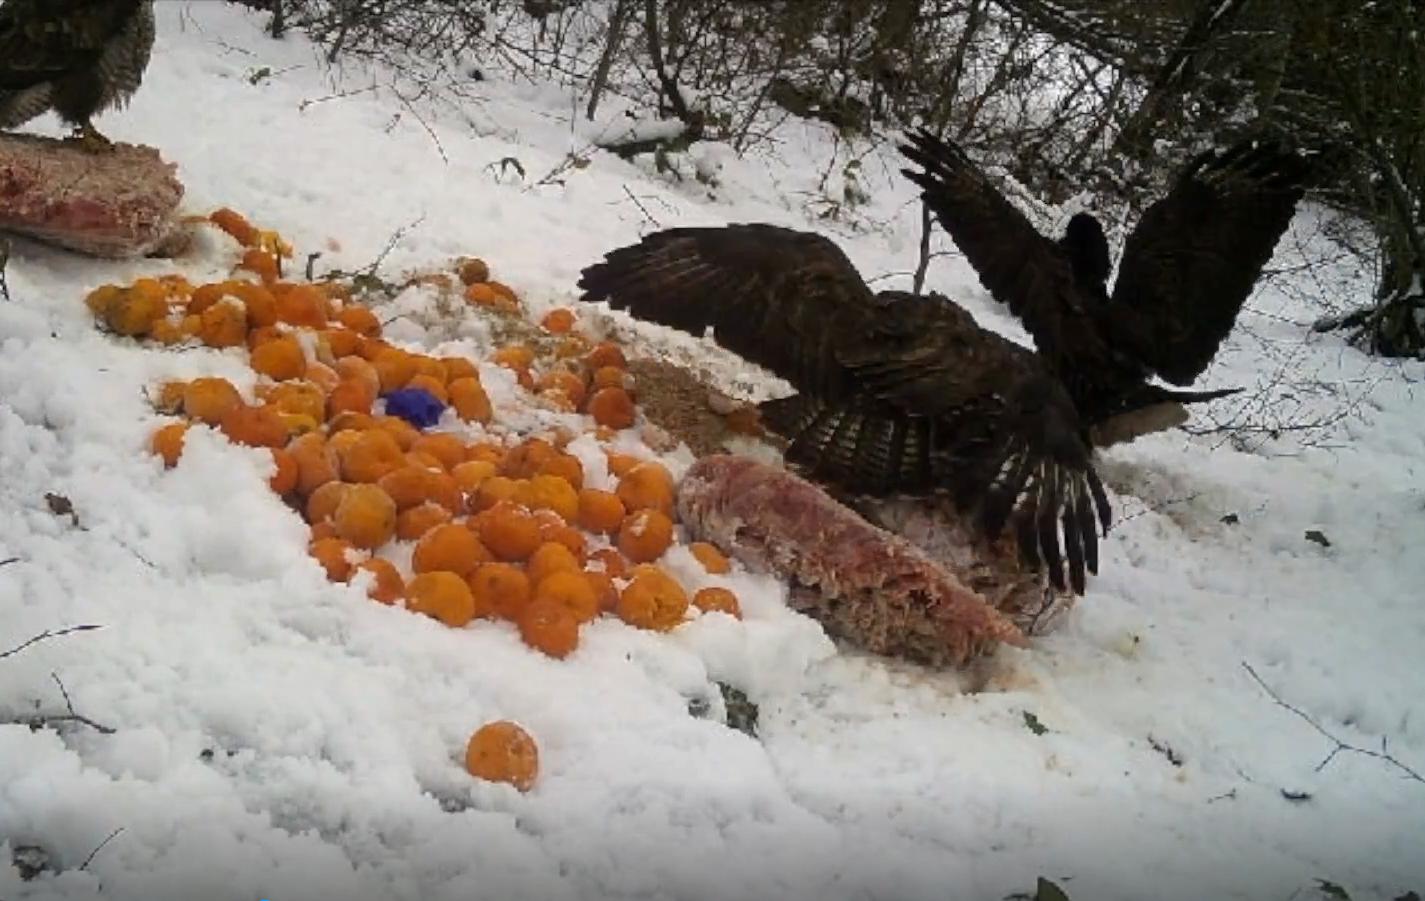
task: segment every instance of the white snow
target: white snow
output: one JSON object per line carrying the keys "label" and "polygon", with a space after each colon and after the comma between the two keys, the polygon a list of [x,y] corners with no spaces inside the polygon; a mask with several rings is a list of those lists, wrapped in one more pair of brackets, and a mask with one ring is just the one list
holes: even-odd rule
{"label": "white snow", "polygon": [[[1058,633],[1001,655],[978,692],[972,675],[930,672],[834,647],[816,623],[786,609],[779,585],[741,572],[713,581],[681,550],[668,561],[684,579],[734,587],[746,619],[709,614],[663,636],[600,620],[563,662],[526,649],[510,625],[483,621],[461,631],[367,600],[360,588],[330,585],[305,553],[306,527],[266,489],[268,458],[198,428],[171,472],[145,451],[157,418],[143,392],[163,379],[222,374],[247,391],[253,378],[236,352],[162,351],[100,334],[81,300],[93,286],[171,270],[168,262],[98,262],[19,242],[7,271],[12,302],[0,306],[0,550],[0,651],[47,630],[94,623],[104,628],[42,641],[0,661],[0,897],[6,899],[549,899],[638,898],[998,899],[1052,877],[1077,900],[1316,898],[1320,877],[1366,900],[1425,890],[1425,784],[1380,759],[1346,752],[1319,766],[1336,745],[1266,694],[1243,665],[1332,735],[1425,772],[1425,553],[1425,420],[1413,395],[1422,367],[1384,364],[1308,330],[1324,280],[1365,297],[1370,277],[1343,264],[1276,277],[1256,296],[1204,386],[1248,385],[1193,423],[1276,421],[1280,435],[1164,434],[1107,452],[1101,465],[1120,520],[1106,542],[1101,575]],[[758,220],[826,230],[809,205],[834,146],[823,127],[783,124],[774,155],[694,148],[716,189],[586,149],[568,118],[583,105],[557,87],[481,82],[482,103],[415,115],[381,90],[343,95],[301,38],[265,39],[259,17],[219,3],[162,3],[155,59],[130,109],[99,123],[115,139],[153,144],[178,165],[192,213],[231,205],[333,268],[362,269],[405,227],[382,271],[439,267],[458,254],[479,254],[538,311],[573,301],[579,268],[655,227]],[[868,154],[856,178],[874,199],[833,235],[878,287],[907,286],[918,239],[919,210],[889,147]],[[459,759],[471,731],[499,717],[520,721],[538,740],[544,772],[529,794],[471,779]],[[449,353],[481,351],[487,332],[435,312],[433,295],[416,289],[380,311],[394,337]],[[985,325],[1024,338],[957,256],[936,259],[928,285],[963,301]],[[761,742],[686,712],[691,697],[723,707],[712,679],[734,682],[760,705]],[[669,352],[723,374],[725,389],[765,397],[777,385],[682,337]],[[551,421],[521,408],[510,374],[488,365],[481,372],[505,422]],[[116,730],[27,728],[26,716],[66,712],[54,673],[80,713]],[[25,882],[9,863],[20,846],[43,847],[53,872]],[[610,484],[594,445],[575,443],[593,486]],[[223,276],[230,261],[217,241],[196,281]],[[46,491],[72,499],[80,526],[46,508]],[[1315,211],[1302,211],[1294,234],[1316,247]],[[1293,431],[1289,425],[1345,411],[1330,427]],[[1295,242],[1284,241],[1275,266],[1301,261]],[[522,162],[524,182],[497,166],[507,156]],[[575,150],[590,164],[559,170]]]}

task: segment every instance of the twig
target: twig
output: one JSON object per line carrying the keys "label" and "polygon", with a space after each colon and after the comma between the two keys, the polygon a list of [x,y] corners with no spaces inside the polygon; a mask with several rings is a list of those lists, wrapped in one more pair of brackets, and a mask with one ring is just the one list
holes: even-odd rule
{"label": "twig", "polygon": [[56,631],[46,630],[15,647],[0,654],[0,659],[15,655],[32,645],[48,639],[55,638],[77,632],[87,631],[101,628],[101,625],[88,624],[68,627]]}
{"label": "twig", "polygon": [[6,301],[10,300],[8,285],[6,279],[6,273],[11,251],[11,245],[8,239],[0,236],[0,297]]}
{"label": "twig", "polygon": [[89,726],[102,734],[114,734],[116,730],[112,727],[105,726],[77,713],[66,688],[56,673],[51,672],[51,677],[58,687],[64,699],[68,713],[64,716],[38,716],[29,720],[32,727],[37,724],[46,725],[58,722],[72,721],[81,723]]}
{"label": "twig", "polygon": [[918,262],[914,274],[912,286],[912,292],[917,295],[921,295],[930,259],[930,251],[932,218],[929,206],[922,201],[921,208],[921,231]]}
{"label": "twig", "polygon": [[1425,783],[1425,777],[1390,754],[1387,749],[1387,736],[1381,736],[1381,749],[1377,751],[1356,746],[1343,741],[1325,729],[1311,716],[1299,708],[1285,701],[1268,686],[1249,663],[1242,660],[1241,664],[1246,671],[1275,704],[1289,711],[1304,721],[1323,737],[1336,745],[1327,756],[1314,768],[1314,772],[1321,772],[1339,754],[1343,752],[1359,754],[1381,760],[1394,767],[1414,781]]}
{"label": "twig", "polygon": [[630,190],[625,183],[622,187],[624,193],[635,205],[642,213],[647,220],[656,228],[661,228],[661,224],[647,209]]}
{"label": "twig", "polygon": [[85,870],[99,852],[112,840],[124,831],[124,827],[117,827],[102,841],[92,850],[78,869]]}
{"label": "twig", "polygon": [[17,557],[10,557],[8,558],[0,559],[0,567],[10,565],[21,561],[21,558]]}

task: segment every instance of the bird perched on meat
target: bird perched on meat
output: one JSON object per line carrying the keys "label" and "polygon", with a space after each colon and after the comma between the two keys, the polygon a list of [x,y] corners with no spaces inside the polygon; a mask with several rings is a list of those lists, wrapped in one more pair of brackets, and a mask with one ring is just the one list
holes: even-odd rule
{"label": "bird perched on meat", "polygon": [[53,109],[65,121],[75,127],[75,134],[89,149],[100,150],[112,145],[94,126],[91,119],[102,111],[125,104],[139,86],[148,63],[155,35],[153,0],[4,0],[0,7],[0,129],[13,129]]}
{"label": "bird perched on meat", "polygon": [[1108,527],[1110,508],[1092,464],[1084,424],[1063,386],[1039,355],[978,326],[967,312],[940,295],[923,296],[891,291],[873,293],[839,247],[820,235],[763,224],[674,229],[648,235],[637,244],[612,251],[582,274],[583,301],[608,301],[615,309],[701,337],[709,326],[718,344],[790,381],[799,393],[760,405],[764,425],[791,440],[784,457],[817,480],[853,493],[874,496],[951,492],[958,508],[973,516],[989,539],[1013,523],[1021,552],[1035,562],[1042,559],[1055,586],[1064,589],[1066,557],[1069,582],[1082,593],[1086,572],[1097,572],[1097,526]]}
{"label": "bird perched on meat", "polygon": [[1304,158],[1273,143],[1248,140],[1195,158],[1177,177],[1167,194],[1148,207],[1127,240],[1112,293],[1106,287],[1111,268],[1108,244],[1099,221],[1084,212],[1073,216],[1058,242],[1041,235],[956,145],[919,131],[901,151],[921,169],[902,172],[923,189],[922,197],[995,299],[1009,307],[1025,324],[1047,366],[1062,382],[1098,444],[1109,444],[1182,423],[1188,417],[1182,405],[1239,391],[1175,391],[1148,382],[1155,375],[1177,386],[1191,385],[1215,356],[1291,219],[1303,192],[1309,166]]}

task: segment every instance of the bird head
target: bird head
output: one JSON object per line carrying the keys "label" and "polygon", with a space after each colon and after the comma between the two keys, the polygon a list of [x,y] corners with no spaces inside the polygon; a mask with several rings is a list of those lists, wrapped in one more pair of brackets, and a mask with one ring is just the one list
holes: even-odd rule
{"label": "bird head", "polygon": [[1097,218],[1087,213],[1081,212],[1074,215],[1069,221],[1064,236],[1058,241],[1071,263],[1076,279],[1081,284],[1104,290],[1110,271],[1110,255],[1105,233]]}

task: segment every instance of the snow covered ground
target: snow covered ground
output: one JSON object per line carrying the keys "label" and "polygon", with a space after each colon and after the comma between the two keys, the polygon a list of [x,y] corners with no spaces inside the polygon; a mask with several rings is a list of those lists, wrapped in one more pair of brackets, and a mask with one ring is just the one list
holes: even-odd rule
{"label": "snow covered ground", "polygon": [[[144,451],[156,421],[143,390],[159,379],[217,374],[251,384],[238,357],[212,350],[159,351],[100,335],[80,300],[93,286],[171,270],[164,262],[104,263],[19,243],[0,326],[0,652],[50,628],[100,624],[0,659],[0,719],[66,711],[56,673],[78,712],[116,731],[0,725],[0,898],[233,899],[999,899],[1052,877],[1076,900],[1321,897],[1320,878],[1366,900],[1425,890],[1425,784],[1385,760],[1347,752],[1318,767],[1336,745],[1266,689],[1341,740],[1425,771],[1425,554],[1425,415],[1413,393],[1421,367],[1386,368],[1327,337],[1304,338],[1318,284],[1284,276],[1260,292],[1205,384],[1262,387],[1257,401],[1221,401],[1211,413],[1324,415],[1354,402],[1337,427],[1243,446],[1175,431],[1107,452],[1102,467],[1119,511],[1100,576],[1060,632],[1000,657],[986,690],[968,693],[964,676],[923,671],[833,647],[814,622],[785,610],[775,585],[744,576],[745,622],[709,617],[666,637],[600,621],[564,662],[524,648],[510,626],[484,621],[460,631],[368,601],[358,589],[329,584],[305,553],[306,527],[267,490],[261,454],[198,437],[171,472]],[[534,306],[569,303],[579,268],[654,226],[760,220],[813,229],[805,203],[832,151],[822,128],[785,125],[773,156],[694,150],[718,186],[673,182],[603,152],[535,187],[593,134],[562,89],[484,81],[480,105],[416,115],[386,91],[339,96],[303,40],[268,41],[257,18],[227,4],[162,2],[155,60],[131,109],[99,123],[113,138],[155,145],[179,166],[193,213],[230,205],[343,270],[367,265],[405,225],[383,271],[437,267],[456,254],[480,254]],[[868,277],[913,268],[919,213],[890,153],[868,156],[861,176],[876,198],[858,214],[877,228],[832,232]],[[544,775],[529,794],[470,779],[458,757],[475,726],[505,716],[523,723],[540,742]],[[385,311],[402,340],[475,351],[482,333],[458,321],[437,325],[417,292]],[[761,741],[687,713],[689,697],[716,697],[713,678],[738,683],[761,708]],[[1024,336],[953,255],[932,265],[930,285],[964,301],[986,325]],[[17,846],[43,846],[58,873],[25,882],[9,863]],[[46,491],[72,500],[79,526],[47,509]],[[1363,296],[1369,282],[1341,266],[1327,274]],[[222,276],[229,261],[215,252],[193,280]],[[517,157],[529,178],[496,172],[503,157]],[[1295,233],[1310,242],[1316,222],[1305,210]],[[1291,266],[1297,242],[1286,240],[1276,264]]]}

